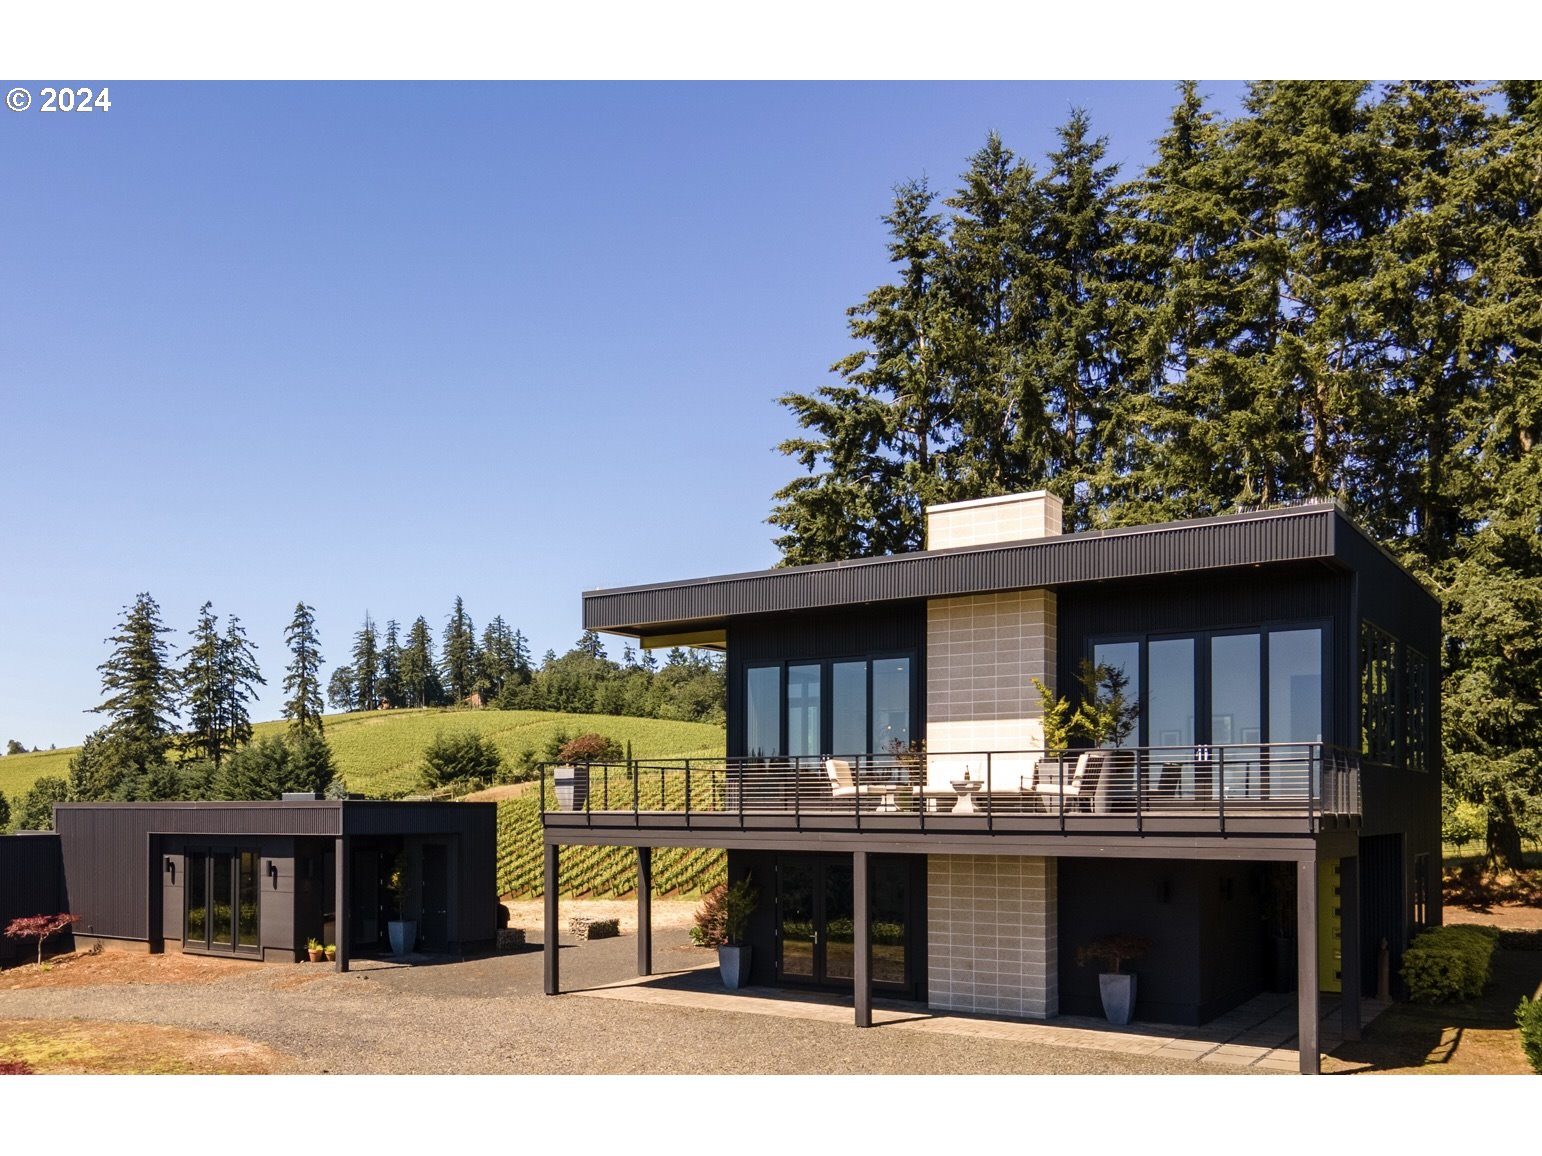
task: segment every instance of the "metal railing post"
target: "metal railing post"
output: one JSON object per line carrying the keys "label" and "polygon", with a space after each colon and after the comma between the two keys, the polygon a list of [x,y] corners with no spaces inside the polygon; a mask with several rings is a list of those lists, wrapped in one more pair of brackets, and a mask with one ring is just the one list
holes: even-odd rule
{"label": "metal railing post", "polygon": [[987,829],[988,833],[993,833],[993,815],[992,782],[993,767],[992,758],[992,752],[986,752],[986,770],[984,790],[986,797]]}
{"label": "metal railing post", "polygon": [[690,829],[691,799],[691,770],[690,759],[685,759],[684,779],[685,795],[684,812],[686,819],[686,828]]}
{"label": "metal railing post", "polygon": [[1225,835],[1225,799],[1226,791],[1225,768],[1225,745],[1220,745],[1215,748],[1216,756],[1216,787],[1218,810],[1219,833]]}

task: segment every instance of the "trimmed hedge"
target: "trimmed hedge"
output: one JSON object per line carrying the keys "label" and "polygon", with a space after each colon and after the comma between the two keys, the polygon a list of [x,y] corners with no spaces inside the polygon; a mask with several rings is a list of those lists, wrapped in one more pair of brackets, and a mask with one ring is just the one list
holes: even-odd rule
{"label": "trimmed hedge", "polygon": [[1532,1000],[1523,996],[1516,1012],[1516,1021],[1520,1030],[1520,1039],[1522,1048],[1531,1067],[1537,1074],[1542,1074],[1542,999]]}
{"label": "trimmed hedge", "polygon": [[1498,940],[1496,929],[1472,925],[1451,925],[1431,929],[1418,935],[1403,956],[1402,977],[1407,986],[1410,1002],[1431,1004],[1472,1000],[1481,994],[1490,977],[1493,953]]}

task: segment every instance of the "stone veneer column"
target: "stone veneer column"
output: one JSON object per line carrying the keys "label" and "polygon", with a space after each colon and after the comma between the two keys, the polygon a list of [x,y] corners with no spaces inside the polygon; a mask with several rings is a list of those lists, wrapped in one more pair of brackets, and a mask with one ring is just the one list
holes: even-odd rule
{"label": "stone veneer column", "polygon": [[[928,857],[928,989],[931,1008],[1044,1019],[1058,1014],[1056,867],[1054,858],[985,855]],[[927,609],[927,750],[931,754],[1033,750],[1043,745],[1040,702],[1034,677],[1054,691],[1057,653],[1057,606],[1053,591],[1034,589],[930,600]],[[1044,491],[927,508],[927,549],[963,548],[1059,535],[1062,523],[1060,499]]]}
{"label": "stone veneer column", "polygon": [[1043,1019],[1058,1015],[1056,859],[1000,855],[928,856],[928,1005],[936,1009]]}

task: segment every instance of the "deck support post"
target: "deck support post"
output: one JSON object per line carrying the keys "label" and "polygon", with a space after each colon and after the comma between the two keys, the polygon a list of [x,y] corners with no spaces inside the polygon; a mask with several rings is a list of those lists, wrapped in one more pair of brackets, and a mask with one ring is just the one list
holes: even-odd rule
{"label": "deck support post", "polygon": [[[339,834],[335,841],[334,856],[335,860],[334,933],[336,937],[335,968],[336,972],[348,972],[350,967],[350,916],[351,908],[349,859],[351,855],[351,840],[346,834]],[[340,806],[340,829],[342,810]]]}
{"label": "deck support post", "polygon": [[636,849],[638,878],[637,893],[637,967],[639,976],[653,975],[651,924],[651,898],[652,886],[651,847],[640,846]]}
{"label": "deck support post", "polygon": [[1318,863],[1315,857],[1296,862],[1297,888],[1298,1006],[1298,1048],[1300,1073],[1314,1075],[1320,1072],[1319,1045],[1319,994],[1320,988],[1318,934]]}
{"label": "deck support post", "polygon": [[853,851],[853,947],[854,953],[853,974],[855,1013],[855,1026],[863,1028],[872,1027],[872,1008],[869,893],[868,852],[861,850]]}
{"label": "deck support post", "polygon": [[559,844],[547,843],[544,848],[543,913],[543,936],[544,990],[546,995],[560,994],[558,923]]}
{"label": "deck support post", "polygon": [[1345,857],[1340,860],[1341,991],[1342,1039],[1347,1042],[1360,1041],[1361,958],[1360,943],[1359,880],[1358,857]]}

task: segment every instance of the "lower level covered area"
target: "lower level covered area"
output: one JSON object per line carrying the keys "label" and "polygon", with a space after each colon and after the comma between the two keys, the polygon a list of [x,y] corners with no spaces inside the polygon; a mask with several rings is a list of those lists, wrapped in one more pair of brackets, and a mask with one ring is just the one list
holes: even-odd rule
{"label": "lower level covered area", "polygon": [[[1079,947],[1114,934],[1144,939],[1145,954],[1122,969],[1137,976],[1136,1020],[1190,1028],[1210,1023],[1265,993],[1294,993],[1301,1072],[1317,1072],[1319,1020],[1325,996],[1341,1009],[1342,1039],[1358,1039],[1363,972],[1360,838],[1347,834],[1295,845],[1172,848],[1153,856],[1151,846],[1045,849],[976,842],[936,849],[842,847],[734,846],[727,848],[729,879],[749,879],[760,896],[745,937],[751,952],[751,985],[849,995],[858,1027],[872,1024],[874,998],[916,1001],[935,1011],[1029,1021],[1103,1015],[1099,963],[1079,964]],[[560,844],[547,841],[546,991],[559,992],[555,882]],[[638,972],[651,975],[650,848],[637,847],[640,869]],[[1398,907],[1377,895],[1368,912]]]}

